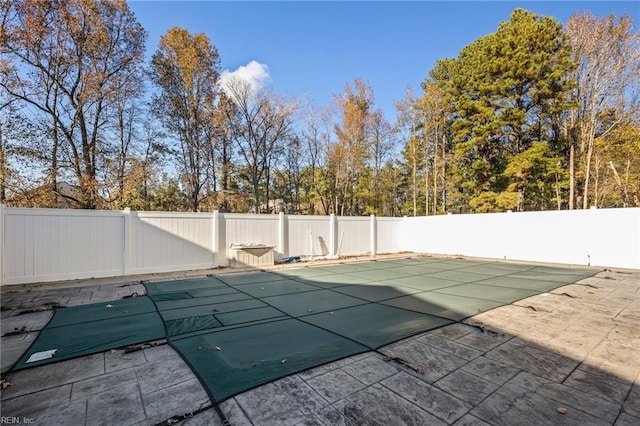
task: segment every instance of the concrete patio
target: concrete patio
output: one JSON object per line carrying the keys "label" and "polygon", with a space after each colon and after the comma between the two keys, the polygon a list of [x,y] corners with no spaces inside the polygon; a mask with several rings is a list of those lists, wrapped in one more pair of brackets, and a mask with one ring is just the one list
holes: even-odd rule
{"label": "concrete patio", "polygon": [[[602,270],[593,277],[474,316],[468,320],[424,333],[371,352],[308,370],[242,393],[220,404],[221,411],[232,425],[448,425],[514,425],[519,424],[640,425],[640,270]],[[183,418],[182,425],[222,425],[221,419],[195,375],[175,351],[166,344],[129,353],[115,350],[3,375],[10,385],[2,391],[2,422],[66,425],[142,425],[165,424]],[[55,285],[2,288],[2,372],[7,371],[31,343],[53,314],[50,308],[108,301],[146,291],[139,282],[73,282]]]}

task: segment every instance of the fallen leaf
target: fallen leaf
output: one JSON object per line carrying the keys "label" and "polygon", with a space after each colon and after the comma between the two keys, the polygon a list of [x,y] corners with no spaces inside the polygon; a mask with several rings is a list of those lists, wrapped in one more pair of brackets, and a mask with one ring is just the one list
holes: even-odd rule
{"label": "fallen leaf", "polygon": [[558,409],[557,407],[557,412],[561,414],[565,414],[567,413],[567,409],[563,407],[559,407]]}
{"label": "fallen leaf", "polygon": [[12,383],[6,380],[2,380],[1,385],[2,390],[4,390],[8,388],[10,386],[12,386]]}

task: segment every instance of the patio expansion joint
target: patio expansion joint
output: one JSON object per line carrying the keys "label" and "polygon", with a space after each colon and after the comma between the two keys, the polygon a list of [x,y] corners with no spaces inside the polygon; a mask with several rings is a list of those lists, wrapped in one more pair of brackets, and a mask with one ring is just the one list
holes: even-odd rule
{"label": "patio expansion joint", "polygon": [[[378,384],[396,395],[400,398],[415,406],[421,410],[425,411],[446,423],[451,424],[452,422],[438,414],[422,407],[418,404],[402,394],[397,392],[381,381]],[[445,390],[435,385],[435,383],[430,383],[423,380],[423,382],[428,386],[434,387],[439,391],[444,393],[448,396],[454,399],[464,402],[464,405],[469,405],[469,407],[458,417],[453,420],[454,423],[466,415],[470,413],[474,406],[456,396],[451,394]],[[390,379],[393,377],[408,373],[401,371],[400,371],[384,380]],[[416,377],[418,380],[422,380],[418,377],[412,375],[412,377]]]}
{"label": "patio expansion joint", "polygon": [[630,399],[632,392],[636,386],[640,387],[640,371],[632,384],[629,388],[626,395],[621,404],[621,408],[617,418],[615,422],[613,423],[615,424],[623,413],[626,413],[634,417],[640,413],[628,413],[625,409],[624,407],[628,400]]}
{"label": "patio expansion joint", "polygon": [[[347,399],[351,396],[359,392],[364,389],[368,388],[380,382],[378,382],[368,385],[364,383],[356,377],[351,374],[343,369],[343,367],[349,365],[350,363],[346,364],[331,370],[318,375],[310,377],[305,379],[303,375],[296,373],[299,378],[325,401],[327,405],[321,408],[321,410],[326,408],[328,406],[332,406],[336,403],[341,400]],[[340,371],[355,380],[362,385],[362,388],[357,389],[351,392],[332,402],[319,392],[313,384],[308,382],[313,381],[313,380],[336,371]],[[339,360],[333,362],[339,362]]]}
{"label": "patio expansion joint", "polygon": [[[497,386],[494,390],[490,392],[483,398],[476,403],[470,403],[471,407],[465,414],[469,414],[475,407],[480,406],[483,402],[489,398],[497,392],[506,384],[516,376],[520,372],[516,372],[514,375],[502,384]],[[458,396],[452,395],[446,390],[441,388],[437,383],[457,371],[463,371],[476,377],[482,380],[487,380],[475,374],[471,371],[466,370],[462,370],[462,367],[471,363],[473,361],[469,361],[464,365],[455,370],[452,371],[435,382],[431,384],[449,395],[459,398]]]}
{"label": "patio expansion joint", "polygon": [[134,372],[136,375],[136,387],[137,391],[140,396],[140,404],[142,408],[145,418],[145,419],[149,418],[148,410],[147,409],[143,395],[142,388],[140,385],[140,383],[139,379],[137,375],[137,372],[134,368]]}
{"label": "patio expansion joint", "polygon": [[[589,355],[594,352],[598,345],[594,345],[592,349],[591,349],[584,355],[582,360],[578,360],[577,364],[567,375],[561,382],[558,382],[561,384],[576,390],[580,390],[568,385],[564,383],[572,376],[574,372],[580,368],[584,363],[584,360],[588,359]],[[632,385],[629,390],[629,393],[633,387]],[[602,339],[601,342],[603,341]]]}
{"label": "patio expansion joint", "polygon": [[[221,405],[229,401],[233,401],[235,404],[240,410],[244,416],[251,426],[256,426],[254,422],[251,420],[251,416],[250,415],[245,409],[240,402],[234,398],[236,397],[232,397],[220,403],[219,405]],[[225,426],[227,425],[222,425]]]}

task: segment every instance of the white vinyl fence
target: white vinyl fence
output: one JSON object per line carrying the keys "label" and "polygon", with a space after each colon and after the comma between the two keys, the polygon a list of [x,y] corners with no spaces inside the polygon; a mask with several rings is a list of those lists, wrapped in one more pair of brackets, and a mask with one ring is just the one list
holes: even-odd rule
{"label": "white vinyl fence", "polygon": [[[1,284],[16,284],[175,271],[204,269],[229,265],[230,245],[255,243],[273,246],[276,261],[291,256],[326,256],[375,254],[374,229],[378,219],[374,217],[338,218],[334,216],[301,216],[242,214],[152,212],[81,210],[7,208],[0,206],[0,257],[2,261],[0,276]],[[394,242],[383,242],[377,244],[388,249],[397,246]],[[390,220],[399,224],[403,218],[385,218],[385,224]]]}
{"label": "white vinyl fence", "polygon": [[406,218],[404,235],[408,236],[405,249],[409,251],[439,254],[458,255],[503,259],[640,269],[640,208],[612,209],[592,209],[587,210],[499,213],[452,215]]}
{"label": "white vinyl fence", "polygon": [[229,265],[230,245],[256,243],[273,246],[275,260],[291,256],[344,256],[407,252],[473,256],[501,259],[537,261],[640,269],[640,208],[456,215],[402,218],[365,217],[308,216],[202,213],[187,213],[112,211],[6,208],[0,204],[0,284],[16,284],[200,269]]}

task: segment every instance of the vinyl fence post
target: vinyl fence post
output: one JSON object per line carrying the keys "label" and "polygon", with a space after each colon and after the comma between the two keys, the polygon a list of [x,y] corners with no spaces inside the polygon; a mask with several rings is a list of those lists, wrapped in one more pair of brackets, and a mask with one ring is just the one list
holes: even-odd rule
{"label": "vinyl fence post", "polygon": [[212,256],[212,267],[214,268],[220,266],[219,257],[219,234],[220,230],[219,223],[219,213],[218,209],[213,211],[212,220],[211,248]]}
{"label": "vinyl fence post", "polygon": [[214,267],[224,267],[229,266],[227,255],[226,238],[226,231],[224,214],[215,209],[213,219],[213,233],[214,231],[213,250],[215,253],[215,260]]}
{"label": "vinyl fence post", "polygon": [[125,276],[130,273],[131,265],[131,240],[132,228],[131,209],[127,206],[123,211],[124,218],[123,229],[123,275]]}
{"label": "vinyl fence post", "polygon": [[5,232],[4,222],[5,224],[5,211],[4,204],[0,203],[0,286],[4,285],[4,274],[5,276],[4,259]]}
{"label": "vinyl fence post", "polygon": [[224,267],[229,266],[229,262],[226,241],[226,227],[225,214],[218,211],[214,211],[214,224],[216,237],[215,238],[215,244],[214,248],[216,256],[216,267]]}
{"label": "vinyl fence post", "polygon": [[335,214],[331,213],[330,216],[329,243],[330,241],[330,255],[334,256],[338,254],[337,251],[337,223]]}
{"label": "vinyl fence post", "polygon": [[282,259],[288,256],[287,238],[287,228],[286,217],[284,212],[279,212],[279,219],[278,248],[276,254],[279,253]]}
{"label": "vinyl fence post", "polygon": [[370,248],[371,256],[375,256],[376,255],[377,247],[377,227],[376,218],[374,214],[370,214]]}

